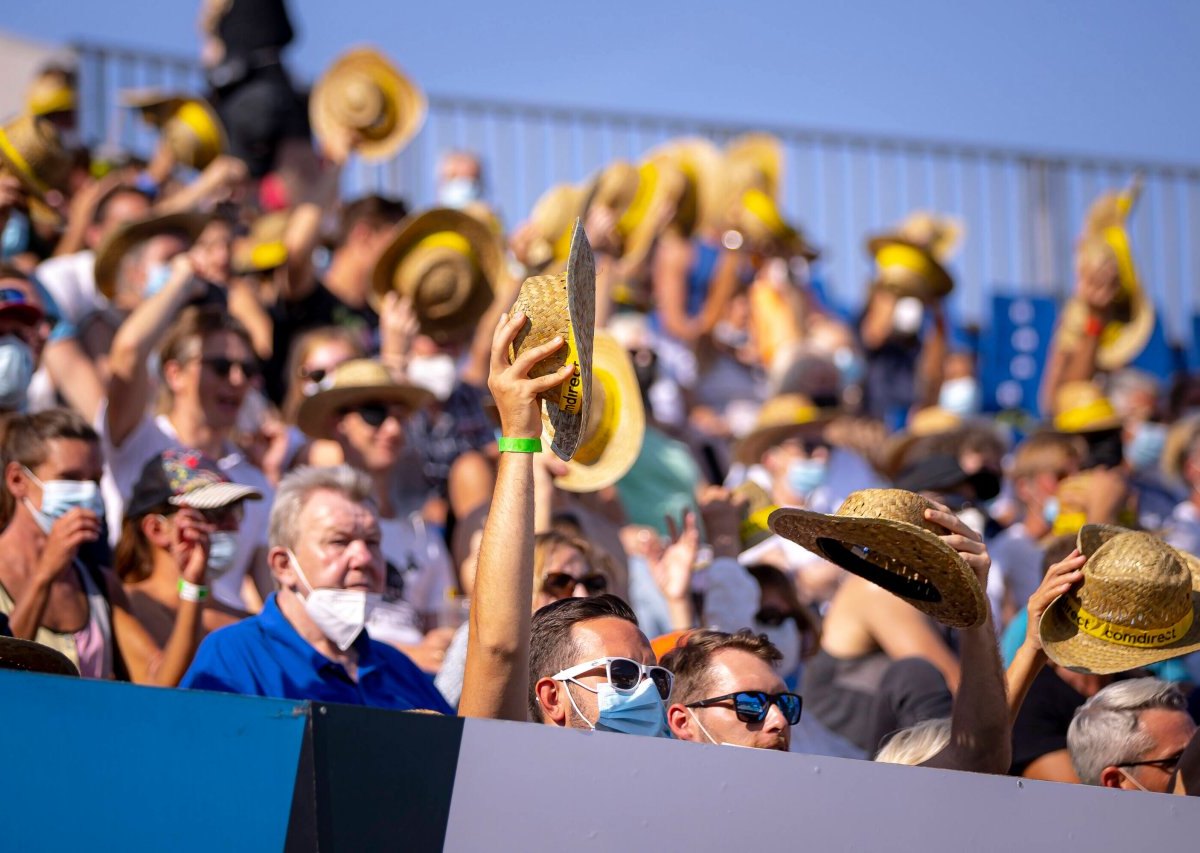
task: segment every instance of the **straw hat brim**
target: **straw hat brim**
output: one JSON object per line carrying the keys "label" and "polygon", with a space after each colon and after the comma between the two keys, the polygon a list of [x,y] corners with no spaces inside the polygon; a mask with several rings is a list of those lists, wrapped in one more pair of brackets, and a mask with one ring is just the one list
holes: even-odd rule
{"label": "straw hat brim", "polygon": [[333,423],[336,413],[363,403],[403,404],[415,411],[431,403],[434,396],[425,389],[414,386],[396,385],[367,385],[336,388],[320,391],[302,402],[297,413],[297,426],[308,436],[315,439],[335,440]]}
{"label": "straw hat brim", "polygon": [[[487,286],[476,286],[458,312],[444,317],[432,317],[422,314],[420,305],[416,304],[421,332],[442,341],[465,329],[473,329],[492,304],[494,291],[504,272],[504,251],[494,233],[483,223],[462,211],[446,208],[435,208],[405,219],[397,226],[392,238],[379,257],[373,270],[371,300],[373,309],[381,310],[383,297],[395,287],[395,273],[406,256],[424,239],[434,234],[449,231],[458,233],[468,240]],[[411,298],[415,293],[401,293]]]}
{"label": "straw hat brim", "polygon": [[[1200,559],[1184,552],[1177,552],[1191,573],[1193,620],[1186,635],[1168,646],[1143,649],[1109,642],[1081,631],[1067,612],[1065,594],[1056,598],[1044,612],[1039,625],[1039,635],[1048,657],[1057,664],[1073,671],[1094,674],[1114,674],[1174,658],[1200,649]],[[1079,549],[1089,557],[1107,540],[1129,530],[1109,525],[1087,525],[1079,533]]]}
{"label": "straw hat brim", "polygon": [[420,130],[426,118],[427,102],[424,94],[412,81],[387,59],[376,51],[368,48],[358,48],[338,57],[314,85],[310,97],[310,120],[316,139],[326,139],[342,126],[332,105],[338,94],[333,84],[338,76],[352,70],[365,71],[394,103],[397,115],[395,126],[383,139],[361,141],[354,150],[364,159],[375,161],[388,159],[401,150]]}
{"label": "straw hat brim", "polygon": [[651,160],[663,160],[672,163],[684,173],[694,176],[697,196],[697,229],[717,225],[722,217],[723,192],[725,164],[723,154],[710,140],[697,137],[688,137],[669,141],[651,150],[645,157]]}
{"label": "straw hat brim", "polygon": [[7,637],[0,637],[0,669],[14,670],[58,675],[79,676],[79,671],[72,661],[59,651],[32,641]]}
{"label": "straw hat brim", "polygon": [[[1120,332],[1111,343],[1101,343],[1096,352],[1096,362],[1099,370],[1110,371],[1120,369],[1138,357],[1148,344],[1156,325],[1156,310],[1152,301],[1140,286],[1135,286],[1131,297],[1129,322],[1123,323]],[[1064,308],[1063,327],[1068,328],[1082,328],[1085,317],[1086,307],[1073,299]]]}
{"label": "straw hat brim", "polygon": [[144,219],[129,223],[117,229],[97,251],[94,268],[96,287],[107,299],[112,299],[115,293],[117,276],[122,259],[134,246],[161,234],[179,232],[186,234],[191,242],[196,239],[213,218],[210,214],[195,212],[182,212]]}
{"label": "straw hat brim", "polygon": [[[981,624],[987,619],[988,603],[977,577],[963,558],[935,534],[913,525],[888,519],[828,515],[801,509],[781,508],[770,514],[769,525],[774,532],[798,544],[817,555],[887,590],[943,624],[954,628],[970,628]],[[883,568],[852,549],[875,552],[887,558],[890,568]]]}
{"label": "straw hat brim", "polygon": [[[929,288],[925,294],[935,299],[942,299],[954,289],[954,282],[952,277],[942,264],[926,247],[897,234],[884,234],[868,239],[867,250],[874,258],[881,249],[889,245],[899,245],[918,250],[926,255],[926,259],[930,266],[931,276],[927,278],[919,277]],[[908,294],[911,289],[911,295],[922,296],[920,289],[914,286],[919,276],[914,273],[911,280],[889,282],[876,279],[880,283]]]}
{"label": "straw hat brim", "polygon": [[766,451],[792,437],[810,435],[822,435],[833,418],[833,414],[823,414],[815,420],[805,423],[797,423],[770,425],[756,427],[736,444],[734,450],[735,461],[747,465],[758,464]]}
{"label": "straw hat brim", "polygon": [[[641,452],[645,433],[645,413],[640,389],[635,372],[627,354],[613,338],[602,333],[595,336],[592,371],[605,371],[613,381],[617,399],[608,402],[616,417],[611,439],[594,463],[585,463],[573,458],[567,462],[567,473],[555,480],[555,485],[566,491],[581,493],[595,492],[613,485],[626,475],[635,463]],[[552,425],[547,423],[547,436],[554,436]]]}

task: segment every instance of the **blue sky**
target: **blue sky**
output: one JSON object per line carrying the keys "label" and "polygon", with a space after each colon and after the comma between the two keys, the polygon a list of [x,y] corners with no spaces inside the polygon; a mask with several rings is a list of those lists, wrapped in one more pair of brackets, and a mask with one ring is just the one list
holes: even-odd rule
{"label": "blue sky", "polygon": [[[518,2],[375,0],[290,0],[300,39],[292,53],[294,68],[309,77],[345,46],[369,42],[381,46],[432,92],[790,125],[802,125],[1197,164],[1200,160],[1200,111],[1194,107],[1200,69],[1200,3],[1172,0],[1068,2],[1017,0],[1002,3],[865,0],[841,3],[776,0],[746,3],[612,0],[606,3]],[[51,42],[81,38],[194,54],[196,1],[180,0],[45,0],[33,3],[7,3],[0,28]]]}

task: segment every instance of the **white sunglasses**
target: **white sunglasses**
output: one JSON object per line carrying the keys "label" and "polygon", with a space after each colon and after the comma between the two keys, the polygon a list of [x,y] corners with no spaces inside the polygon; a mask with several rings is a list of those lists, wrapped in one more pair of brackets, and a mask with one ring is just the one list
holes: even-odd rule
{"label": "white sunglasses", "polygon": [[556,674],[551,679],[558,681],[572,681],[592,693],[596,690],[578,682],[577,677],[603,666],[609,683],[619,693],[631,693],[636,689],[643,679],[649,677],[653,682],[662,700],[667,701],[671,695],[674,679],[673,673],[659,665],[644,665],[625,657],[606,657],[575,665]]}

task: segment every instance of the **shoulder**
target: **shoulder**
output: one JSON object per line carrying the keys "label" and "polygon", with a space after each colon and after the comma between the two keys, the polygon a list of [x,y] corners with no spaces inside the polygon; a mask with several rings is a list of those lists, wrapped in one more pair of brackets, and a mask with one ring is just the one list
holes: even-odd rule
{"label": "shoulder", "polygon": [[368,638],[371,652],[400,684],[404,692],[404,697],[414,708],[432,710],[449,715],[454,713],[434,685],[433,680],[421,670],[402,652],[382,642]]}

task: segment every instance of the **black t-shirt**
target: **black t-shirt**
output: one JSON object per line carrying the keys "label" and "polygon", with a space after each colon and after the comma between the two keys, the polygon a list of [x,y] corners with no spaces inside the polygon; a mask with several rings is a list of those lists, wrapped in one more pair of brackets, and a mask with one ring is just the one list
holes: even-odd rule
{"label": "black t-shirt", "polygon": [[228,55],[245,55],[264,48],[283,48],[292,41],[294,34],[284,0],[234,0],[218,23],[218,34],[224,44]]}
{"label": "black t-shirt", "polygon": [[1048,665],[1036,677],[1016,719],[1013,730],[1013,746],[1011,775],[1019,775],[1038,758],[1067,747],[1067,731],[1077,709],[1085,702],[1085,698],[1060,678]]}
{"label": "black t-shirt", "polygon": [[284,374],[294,341],[305,332],[321,327],[336,326],[353,330],[360,339],[360,345],[369,355],[378,351],[379,316],[370,306],[354,307],[344,303],[321,283],[317,282],[311,293],[297,301],[280,300],[271,311],[273,323],[273,353],[266,369],[267,393],[274,402],[280,403],[285,395],[288,378]]}

